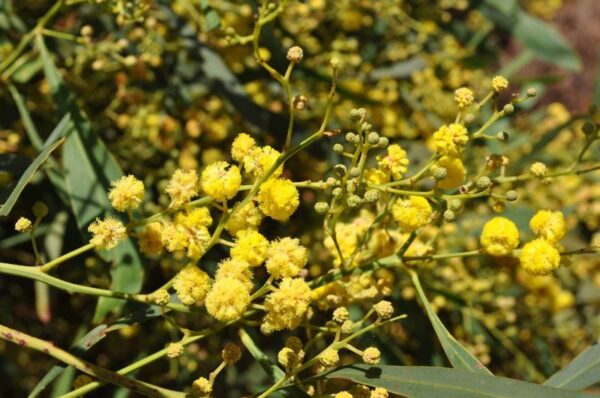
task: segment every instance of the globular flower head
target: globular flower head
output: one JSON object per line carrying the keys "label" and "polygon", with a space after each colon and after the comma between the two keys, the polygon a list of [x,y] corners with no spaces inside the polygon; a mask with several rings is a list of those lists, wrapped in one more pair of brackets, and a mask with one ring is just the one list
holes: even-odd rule
{"label": "globular flower head", "polygon": [[120,177],[120,179],[111,183],[112,187],[108,195],[111,205],[117,210],[123,212],[123,211],[137,209],[140,205],[144,197],[144,186],[143,182],[137,179],[132,175]]}
{"label": "globular flower head", "polygon": [[459,186],[464,182],[466,175],[466,170],[462,161],[459,157],[443,156],[436,162],[436,167],[442,167],[446,169],[446,173],[445,177],[441,180],[437,182],[437,187],[443,189],[451,189],[455,188]]}
{"label": "globular flower head", "polygon": [[171,199],[169,207],[172,208],[176,208],[180,207],[191,200],[192,198],[198,194],[198,177],[195,170],[186,171],[178,168],[174,173],[166,187],[166,191]]}
{"label": "globular flower head", "polygon": [[32,227],[32,223],[29,219],[24,217],[20,217],[15,224],[15,230],[18,232],[26,232],[30,231]]}
{"label": "globular flower head", "polygon": [[219,263],[215,276],[216,281],[227,278],[235,279],[241,281],[250,291],[253,287],[251,266],[240,258],[228,258]]}
{"label": "globular flower head", "polygon": [[171,343],[167,346],[167,350],[166,353],[167,357],[172,359],[181,356],[184,350],[184,346],[180,343],[178,342],[176,343]]}
{"label": "globular flower head", "polygon": [[150,300],[154,303],[160,306],[162,306],[167,305],[170,301],[171,297],[167,289],[162,289],[162,288],[150,294]]}
{"label": "globular flower head", "polygon": [[298,326],[308,309],[311,299],[311,291],[307,283],[302,278],[284,278],[277,289],[266,298],[264,303],[266,314],[261,329],[263,333],[268,334],[274,331],[286,329],[292,330]]}
{"label": "globular flower head", "polygon": [[402,146],[396,144],[388,145],[386,156],[378,156],[377,160],[379,165],[380,169],[391,175],[395,179],[401,179],[406,172],[409,164],[409,160],[405,151],[400,147]]}
{"label": "globular flower head", "polygon": [[223,278],[216,281],[207,295],[205,301],[206,309],[209,314],[221,322],[227,322],[239,319],[247,309],[250,303],[250,292],[245,284],[236,279],[230,278]]}
{"label": "globular flower head", "polygon": [[230,234],[235,236],[239,231],[248,229],[251,230],[256,230],[261,224],[263,217],[262,213],[251,200],[243,206],[229,217],[225,226],[226,229]]}
{"label": "globular flower head", "polygon": [[392,214],[394,219],[402,230],[406,232],[411,232],[429,223],[432,213],[432,209],[427,199],[421,196],[409,196],[408,198],[396,200],[392,208]]}
{"label": "globular flower head", "polygon": [[229,365],[234,364],[240,360],[241,356],[241,350],[239,346],[235,344],[231,343],[227,343],[222,351],[222,358],[225,363]]}
{"label": "globular flower head", "polygon": [[254,267],[260,266],[264,262],[269,244],[268,240],[261,234],[257,231],[251,230],[244,230],[237,233],[235,244],[231,249],[231,254],[232,258],[240,259],[245,262]]}
{"label": "globular flower head", "polygon": [[326,368],[332,368],[336,366],[339,362],[340,359],[339,356],[338,350],[328,348],[321,353],[318,358],[319,364]]}
{"label": "globular flower head", "polygon": [[201,180],[202,189],[207,195],[220,202],[233,198],[239,191],[241,184],[241,175],[237,166],[231,165],[224,161],[217,161],[206,167],[202,173]]}
{"label": "globular flower head", "polygon": [[147,255],[156,255],[161,253],[163,249],[161,237],[162,233],[163,225],[159,222],[152,222],[145,226],[143,230],[138,234],[139,247],[141,252]]}
{"label": "globular flower head", "polygon": [[453,123],[449,125],[443,125],[434,133],[433,138],[434,148],[436,153],[443,155],[456,157],[462,152],[469,139],[467,129],[462,125],[457,123]]}
{"label": "globular flower head", "polygon": [[540,162],[536,162],[531,165],[530,170],[533,175],[537,177],[541,178],[546,176],[548,171],[547,167],[544,163]]}
{"label": "globular flower head", "polygon": [[296,210],[299,204],[299,194],[297,189],[291,180],[285,179],[274,178],[267,181],[261,185],[258,196],[259,207],[262,212],[273,219],[280,221],[286,221]]}
{"label": "globular flower head", "polygon": [[175,223],[165,223],[162,228],[161,239],[164,247],[171,252],[186,251],[186,255],[192,259],[199,259],[205,252],[208,246],[211,236],[206,226],[198,224],[194,227],[187,227],[183,224],[184,218],[176,217]]}
{"label": "globular flower head", "polygon": [[288,347],[283,347],[278,353],[278,361],[286,370],[290,370],[296,367],[299,363],[299,358],[297,353],[292,349]]}
{"label": "globular flower head", "polygon": [[377,365],[378,364],[380,360],[381,354],[380,350],[375,347],[367,347],[363,352],[362,358],[365,363],[373,365]]}
{"label": "globular flower head", "polygon": [[499,93],[507,89],[509,84],[508,80],[504,77],[499,75],[495,76],[492,80],[492,86],[495,92]]}
{"label": "globular flower head", "polygon": [[192,387],[194,391],[202,396],[207,396],[211,394],[212,392],[212,384],[209,380],[204,377],[200,377],[193,382]]}
{"label": "globular flower head", "polygon": [[349,317],[349,312],[347,308],[345,307],[339,307],[335,309],[333,313],[333,317],[332,317],[334,321],[340,324],[344,323]]}
{"label": "globular flower head", "polygon": [[504,256],[509,254],[519,245],[519,232],[515,224],[507,218],[501,217],[495,217],[486,223],[480,236],[480,240],[483,250],[488,254],[495,256]]}
{"label": "globular flower head", "polygon": [[189,306],[202,304],[211,286],[211,281],[209,275],[193,264],[189,264],[178,273],[175,278],[173,283],[173,287],[176,292],[179,299],[182,303]]}
{"label": "globular flower head", "polygon": [[205,227],[209,227],[212,223],[212,218],[209,209],[205,207],[200,207],[194,209],[190,211],[182,212],[178,213],[176,217],[176,223],[182,225],[187,228],[194,229]]}
{"label": "globular flower head", "polygon": [[299,63],[302,60],[303,56],[303,51],[301,47],[297,46],[293,46],[288,50],[287,55],[287,59],[291,62],[295,63]]}
{"label": "globular flower head", "polygon": [[462,109],[470,105],[474,102],[474,96],[473,92],[469,89],[465,87],[458,88],[460,89],[455,90],[454,97],[455,100],[458,105],[459,109]]}
{"label": "globular flower head", "polygon": [[560,255],[558,251],[551,243],[544,239],[535,239],[524,246],[519,257],[520,263],[525,271],[533,275],[547,275],[553,272],[560,264]]}
{"label": "globular flower head", "polygon": [[[244,169],[246,172],[258,177],[263,175],[271,169],[281,155],[280,152],[269,146],[262,147],[256,147],[249,152],[243,159]],[[273,172],[270,177],[277,177],[281,175],[283,170],[283,165],[279,165]]]}
{"label": "globular flower head", "polygon": [[389,393],[388,392],[385,388],[378,387],[371,391],[371,393],[370,398],[387,398],[389,397]]}
{"label": "globular flower head", "polygon": [[382,319],[388,319],[393,315],[394,311],[394,310],[393,306],[391,302],[384,300],[382,300],[372,306],[375,311],[378,317]]}
{"label": "globular flower head", "polygon": [[93,235],[89,242],[98,248],[109,250],[115,247],[123,240],[127,237],[127,232],[126,228],[122,222],[112,217],[108,217],[103,220],[97,219],[88,227],[88,231]]}
{"label": "globular flower head", "polygon": [[233,159],[238,162],[243,162],[246,157],[249,156],[256,147],[256,141],[249,135],[245,133],[240,133],[234,140],[232,144],[231,150],[231,154]]}
{"label": "globular flower head", "polygon": [[265,265],[269,273],[277,279],[297,276],[306,264],[308,257],[308,252],[306,248],[301,245],[298,239],[287,237],[271,242],[266,253],[266,261]]}
{"label": "globular flower head", "polygon": [[346,391],[341,391],[337,393],[336,393],[334,397],[335,398],[353,398],[353,396],[350,392]]}
{"label": "globular flower head", "polygon": [[551,243],[555,244],[563,238],[567,232],[567,228],[564,216],[560,211],[539,210],[532,218],[529,225],[534,234],[539,237],[545,239]]}

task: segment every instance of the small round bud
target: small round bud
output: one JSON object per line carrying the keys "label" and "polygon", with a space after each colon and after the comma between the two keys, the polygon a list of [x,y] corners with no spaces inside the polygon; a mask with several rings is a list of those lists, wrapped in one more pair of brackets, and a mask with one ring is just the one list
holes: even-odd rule
{"label": "small round bud", "polygon": [[193,382],[192,387],[194,391],[202,396],[207,396],[211,394],[212,392],[212,385],[210,381],[204,377],[199,378]]}
{"label": "small round bud", "polygon": [[477,183],[477,188],[480,190],[484,190],[488,188],[491,184],[491,179],[487,176],[482,176],[478,178]]}
{"label": "small round bud", "polygon": [[336,322],[340,324],[343,324],[348,318],[349,317],[349,313],[346,307],[340,307],[335,310],[334,310],[332,319]]}
{"label": "small round bud", "polygon": [[470,124],[474,122],[475,120],[475,116],[473,114],[469,113],[465,115],[464,119],[465,123]]}
{"label": "small round bud", "polygon": [[503,108],[503,112],[508,115],[514,113],[514,106],[511,104],[506,104]]}
{"label": "small round bud", "polygon": [[596,128],[594,124],[588,121],[587,121],[583,124],[582,129],[583,133],[589,136],[595,133]]}
{"label": "small round bud", "polygon": [[372,203],[377,201],[378,200],[379,200],[380,195],[380,191],[379,191],[375,189],[370,189],[365,192],[364,197],[365,200]]}
{"label": "small round bud", "polygon": [[293,46],[288,50],[287,54],[287,58],[290,62],[297,63],[301,62],[301,61],[303,57],[303,51],[301,47],[297,46]]}
{"label": "small round bud", "polygon": [[222,357],[223,361],[229,365],[236,363],[241,357],[241,350],[239,346],[235,344],[231,343],[227,343],[223,349],[222,352]]}
{"label": "small round bud", "polygon": [[81,28],[80,33],[81,35],[85,37],[89,37],[93,35],[93,30],[92,26],[88,25],[85,25]]}
{"label": "small round bud", "polygon": [[503,131],[499,132],[498,132],[496,136],[499,142],[504,142],[508,141],[509,137],[509,135],[507,132]]}
{"label": "small round bud", "polygon": [[289,370],[295,368],[299,363],[299,359],[298,355],[292,348],[288,347],[283,347],[278,353],[277,357],[278,361],[284,368]]}
{"label": "small round bud", "polygon": [[319,214],[324,214],[328,212],[329,208],[329,204],[326,202],[320,201],[322,202],[319,202],[315,203],[314,207],[315,211]]}
{"label": "small round bud", "polygon": [[517,200],[518,196],[518,195],[517,191],[513,190],[508,190],[510,191],[507,191],[505,196],[507,201],[513,201]]}
{"label": "small round bud", "polygon": [[336,366],[339,362],[339,357],[338,350],[333,350],[335,349],[328,348],[319,355],[318,360],[320,364],[326,368],[331,368]]}
{"label": "small round bud", "polygon": [[463,205],[463,204],[462,200],[458,199],[453,199],[449,202],[448,203],[448,208],[452,210],[457,211],[461,209]]}
{"label": "small round bud", "polygon": [[342,325],[340,331],[341,329],[341,333],[346,334],[350,334],[354,332],[357,324],[350,320],[346,320]]}
{"label": "small round bud", "polygon": [[352,120],[357,121],[361,120],[365,118],[366,118],[366,112],[367,112],[365,108],[355,108],[350,111],[350,116]]}
{"label": "small round bud", "polygon": [[334,173],[340,177],[344,176],[345,175],[347,171],[347,167],[345,165],[341,164],[336,164],[333,168]]}
{"label": "small round bud", "polygon": [[333,147],[334,152],[340,154],[344,152],[344,148],[342,144],[338,143],[336,143]]}
{"label": "small round bud", "polygon": [[526,94],[529,97],[535,97],[537,94],[537,90],[534,88],[532,87],[527,89]]}
{"label": "small round bud", "polygon": [[379,142],[379,138],[380,138],[379,134],[375,132],[372,132],[368,134],[367,138],[367,142],[372,145],[377,145]]}
{"label": "small round bud", "polygon": [[152,293],[150,297],[151,301],[160,306],[162,306],[167,305],[170,301],[171,296],[167,290],[168,289],[160,289]]}
{"label": "small round bud", "polygon": [[378,146],[382,148],[383,148],[387,147],[389,143],[389,139],[386,137],[380,137],[378,142]]}
{"label": "small round bud", "polygon": [[166,353],[167,357],[171,359],[179,357],[183,353],[184,349],[184,347],[181,343],[177,342],[178,343],[171,343],[167,346]]}
{"label": "small round bud", "polygon": [[382,300],[377,303],[373,305],[373,309],[376,313],[379,318],[384,319],[388,319],[393,315],[394,309],[390,301]]}
{"label": "small round bud", "polygon": [[332,57],[329,62],[331,67],[335,70],[336,69],[338,69],[341,65],[341,61],[336,57]]}
{"label": "small round bud", "polygon": [[372,127],[372,125],[371,124],[367,122],[363,122],[361,127],[363,131],[367,132],[371,131]]}
{"label": "small round bud", "polygon": [[302,341],[297,337],[295,336],[291,336],[286,339],[286,341],[285,346],[290,348],[295,351],[293,352],[298,352],[302,351],[303,347]]}
{"label": "small round bud", "polygon": [[436,167],[433,171],[432,173],[434,178],[439,181],[444,179],[447,175],[447,169],[443,167]]}
{"label": "small round bud", "polygon": [[295,111],[301,111],[305,109],[306,107],[307,101],[308,101],[306,96],[302,95],[300,95],[295,97],[294,98],[293,103]]}
{"label": "small round bud", "polygon": [[338,198],[342,196],[343,195],[343,191],[342,188],[338,187],[337,187],[332,190],[332,196],[336,198]]}
{"label": "small round bud", "polygon": [[15,230],[18,232],[26,232],[30,231],[32,227],[32,223],[29,219],[24,217],[20,217],[15,224]]}
{"label": "small round bud", "polygon": [[353,208],[358,206],[362,203],[362,199],[359,196],[355,195],[350,195],[347,200],[347,202],[348,206]]}
{"label": "small round bud", "polygon": [[350,179],[352,180],[348,180],[346,184],[346,191],[348,191],[350,193],[354,193],[356,189],[356,180],[354,179]]}
{"label": "small round bud", "polygon": [[360,173],[360,169],[357,167],[352,167],[349,172],[350,177],[354,178],[358,177]]}
{"label": "small round bud", "polygon": [[353,143],[356,141],[357,135],[351,132],[350,132],[345,135],[345,138],[348,142]]}
{"label": "small round bud", "polygon": [[540,162],[534,162],[530,168],[531,173],[535,176],[541,178],[546,176],[548,171],[547,167],[544,163]]}
{"label": "small round bud", "polygon": [[448,209],[446,210],[445,210],[443,214],[443,218],[445,222],[451,222],[455,220],[456,216],[455,217],[455,212],[452,210]]}
{"label": "small round bud", "polygon": [[47,215],[49,210],[47,206],[44,202],[38,201],[36,201],[33,206],[32,210],[34,215],[38,218],[42,218],[46,216]]}
{"label": "small round bud", "polygon": [[369,347],[363,351],[363,353],[362,358],[365,363],[373,365],[377,365],[378,364],[380,360],[381,354],[380,350],[375,347]]}

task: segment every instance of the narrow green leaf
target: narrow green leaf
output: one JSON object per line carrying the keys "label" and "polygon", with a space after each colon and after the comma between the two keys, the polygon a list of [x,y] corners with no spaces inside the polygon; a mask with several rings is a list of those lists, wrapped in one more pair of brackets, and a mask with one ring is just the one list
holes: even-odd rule
{"label": "narrow green leaf", "polygon": [[595,344],[584,351],[580,354],[568,365],[560,371],[556,373],[543,383],[544,385],[566,389],[580,390],[592,386],[600,381],[600,344]]}
{"label": "narrow green leaf", "polygon": [[483,374],[492,374],[480,361],[455,339],[445,327],[437,315],[433,310],[422,288],[417,273],[413,271],[409,271],[411,276],[412,282],[416,289],[422,303],[444,350],[450,362],[454,368],[466,370]]}
{"label": "narrow green leaf", "polygon": [[[87,241],[88,235],[87,228],[94,219],[110,214],[116,215],[107,197],[107,193],[111,182],[123,176],[122,170],[104,143],[94,132],[85,114],[78,109],[53,62],[42,38],[38,36],[37,43],[43,61],[45,74],[50,86],[52,96],[59,111],[71,115],[75,127],[68,136],[63,149],[63,163],[65,171],[65,184],[78,227]],[[116,248],[110,251],[100,251],[99,256],[112,263],[111,274],[111,289],[132,293],[140,292],[143,280],[143,270],[139,253],[132,239],[127,239]],[[124,304],[122,300],[99,298],[93,322],[99,322],[110,312],[118,313]]]}
{"label": "narrow green leaf", "polygon": [[242,342],[246,348],[252,356],[261,366],[273,381],[276,381],[285,376],[285,372],[278,366],[272,362],[268,356],[255,344],[252,338],[244,328],[241,328],[239,332],[240,338]]}
{"label": "narrow green leaf", "polygon": [[367,386],[386,388],[388,392],[412,398],[573,398],[586,398],[595,397],[596,395],[564,390],[502,377],[480,374],[458,369],[437,367],[389,366],[349,365],[316,377],[324,377],[328,379],[347,379]]}

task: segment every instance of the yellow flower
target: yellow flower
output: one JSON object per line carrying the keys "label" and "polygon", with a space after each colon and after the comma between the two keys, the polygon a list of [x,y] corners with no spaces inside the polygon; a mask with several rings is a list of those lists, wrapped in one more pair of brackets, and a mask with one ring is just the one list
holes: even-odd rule
{"label": "yellow flower", "polygon": [[183,353],[184,349],[184,348],[183,344],[179,343],[171,343],[167,346],[166,353],[167,357],[171,359],[179,357]]}
{"label": "yellow flower", "polygon": [[161,235],[161,240],[165,248],[170,252],[174,252],[186,250],[186,253],[189,258],[198,259],[203,255],[211,238],[208,228],[202,222],[208,222],[203,211],[194,211],[191,213],[177,216],[174,223],[164,223]]}
{"label": "yellow flower", "polygon": [[389,394],[387,390],[383,388],[378,387],[371,391],[371,393],[370,398],[388,398],[389,396]]}
{"label": "yellow flower", "polygon": [[350,393],[346,391],[341,391],[337,393],[336,393],[334,397],[335,398],[353,398],[353,395]]}
{"label": "yellow flower", "polygon": [[557,249],[549,242],[543,239],[535,239],[524,246],[519,257],[521,265],[525,271],[533,275],[548,275],[560,266],[560,255]]}
{"label": "yellow flower", "polygon": [[519,232],[515,224],[507,218],[501,217],[495,217],[486,223],[480,236],[480,240],[483,250],[487,253],[493,256],[504,256],[509,254],[519,245]]}
{"label": "yellow flower", "polygon": [[112,188],[109,193],[108,196],[112,206],[117,210],[122,212],[128,210],[132,210],[139,207],[144,197],[144,184],[132,175],[120,177],[120,179],[111,183]]}
{"label": "yellow flower", "polygon": [[230,234],[235,236],[239,231],[248,229],[257,230],[263,220],[263,215],[252,201],[244,205],[236,212],[231,215],[226,223],[225,228]]}
{"label": "yellow flower", "polygon": [[204,377],[200,377],[193,382],[192,387],[194,391],[202,396],[207,396],[211,394],[212,392],[212,384],[209,380]]}
{"label": "yellow flower", "polygon": [[237,166],[231,165],[224,161],[217,161],[206,167],[201,176],[201,183],[203,191],[208,195],[217,201],[221,202],[233,198],[239,191],[241,184],[241,175]]}
{"label": "yellow flower", "polygon": [[544,163],[540,162],[536,162],[531,165],[530,170],[530,171],[534,176],[539,177],[544,177],[546,176],[548,171],[547,167]]}
{"label": "yellow flower", "polygon": [[97,219],[88,227],[88,231],[93,235],[89,242],[98,248],[109,250],[117,246],[121,241],[127,237],[127,231],[122,222],[111,217],[109,217],[103,220]]}
{"label": "yellow flower", "polygon": [[532,218],[529,225],[535,235],[548,241],[553,244],[555,244],[563,238],[567,231],[566,223],[563,214],[559,211],[539,210]]}
{"label": "yellow flower", "polygon": [[193,264],[189,264],[178,273],[175,278],[173,283],[173,287],[176,292],[179,299],[183,304],[190,306],[196,304],[202,304],[210,288],[211,281],[209,276],[203,271]]}
{"label": "yellow flower", "polygon": [[171,178],[165,190],[171,199],[169,207],[173,208],[177,208],[190,201],[195,196],[198,194],[198,178],[195,170],[185,171],[181,169],[177,169]]}
{"label": "yellow flower", "polygon": [[252,230],[241,230],[236,236],[235,244],[231,249],[231,257],[247,262],[251,266],[256,267],[261,265],[264,261],[269,244],[268,240],[263,235],[256,231]]}
{"label": "yellow flower", "polygon": [[245,133],[240,133],[234,140],[232,144],[231,151],[232,158],[237,161],[241,162],[255,149],[256,145],[256,141],[249,135]]}
{"label": "yellow flower", "polygon": [[277,279],[297,276],[306,264],[308,256],[308,252],[306,248],[301,245],[298,239],[286,237],[282,239],[271,242],[266,254],[266,261],[265,265],[269,273]]}
{"label": "yellow flower", "polygon": [[190,211],[182,212],[178,213],[176,217],[176,223],[182,225],[187,228],[194,228],[209,227],[212,223],[212,218],[209,209],[205,207],[200,207]]}
{"label": "yellow flower", "polygon": [[443,156],[436,163],[436,167],[442,167],[446,169],[447,173],[446,177],[442,180],[437,182],[437,187],[446,190],[455,188],[459,186],[464,182],[466,175],[466,170],[461,159],[457,157]]}
{"label": "yellow flower", "polygon": [[377,185],[387,183],[390,179],[390,175],[383,171],[377,168],[369,168],[365,170],[364,175],[365,181],[370,184],[374,184]]}
{"label": "yellow flower", "polygon": [[26,232],[30,231],[32,227],[32,223],[29,219],[24,217],[20,217],[15,224],[15,230],[18,232]]}
{"label": "yellow flower", "polygon": [[288,329],[292,330],[298,326],[307,310],[311,299],[311,291],[308,285],[303,279],[299,278],[294,279],[290,278],[284,278],[277,289],[266,298],[264,303],[266,314],[263,322],[261,326],[261,331],[266,334],[279,330]]}
{"label": "yellow flower", "polygon": [[[243,162],[245,171],[257,177],[265,174],[276,163],[277,159],[281,156],[280,152],[269,146],[262,147],[257,147],[251,150],[249,154],[245,156]],[[283,165],[279,165],[274,171],[271,177],[277,177],[281,175],[283,170]]]}
{"label": "yellow flower", "polygon": [[443,125],[434,133],[433,137],[435,152],[439,154],[456,157],[462,152],[469,139],[467,130],[463,125],[455,123],[448,125]]}
{"label": "yellow flower", "polygon": [[492,80],[492,86],[495,92],[499,93],[507,89],[509,84],[508,80],[504,77],[499,75],[495,76]]}
{"label": "yellow flower", "polygon": [[405,199],[398,199],[392,208],[392,214],[394,219],[402,230],[406,232],[411,232],[429,223],[432,213],[432,209],[427,199],[421,196],[410,196]]}
{"label": "yellow flower", "polygon": [[377,159],[379,167],[386,172],[392,175],[394,179],[401,179],[406,172],[409,164],[409,160],[405,151],[400,147],[402,146],[396,144],[388,145],[386,156],[378,156]]}
{"label": "yellow flower", "polygon": [[250,293],[247,287],[239,280],[231,278],[222,278],[214,283],[211,289],[208,293],[205,300],[206,309],[209,314],[221,322],[227,322],[239,319],[247,309],[250,303]]}
{"label": "yellow flower", "polygon": [[363,352],[362,358],[365,363],[367,364],[376,365],[378,364],[380,360],[381,354],[380,350],[375,347],[367,347]]}
{"label": "yellow flower", "polygon": [[252,290],[253,286],[252,277],[252,272],[248,263],[240,259],[234,258],[228,258],[219,263],[215,277],[216,281],[227,278],[236,279],[243,283],[247,288],[248,290]]}
{"label": "yellow flower", "polygon": [[285,179],[271,179],[261,185],[258,196],[259,207],[263,213],[272,218],[279,221],[286,221],[296,210],[299,204],[299,193],[292,181]]}
{"label": "yellow flower", "polygon": [[455,89],[454,98],[455,100],[458,105],[459,109],[462,109],[472,104],[474,100],[474,96],[473,92],[469,89],[465,87],[462,87],[456,90]]}
{"label": "yellow flower", "polygon": [[339,356],[338,350],[328,348],[321,353],[318,358],[319,363],[326,368],[330,368],[334,367],[338,364],[340,359]]}
{"label": "yellow flower", "polygon": [[147,255],[156,255],[161,253],[163,248],[161,239],[162,229],[162,224],[158,222],[152,222],[146,226],[138,235],[139,245],[141,252]]}

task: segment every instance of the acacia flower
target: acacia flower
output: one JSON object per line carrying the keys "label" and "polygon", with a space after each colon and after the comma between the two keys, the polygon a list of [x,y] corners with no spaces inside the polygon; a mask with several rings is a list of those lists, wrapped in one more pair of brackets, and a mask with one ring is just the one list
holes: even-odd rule
{"label": "acacia flower", "polygon": [[115,247],[123,240],[127,237],[127,232],[126,228],[122,222],[112,217],[108,217],[103,220],[97,219],[88,227],[88,231],[93,235],[89,242],[98,248],[109,250]]}
{"label": "acacia flower", "polygon": [[456,123],[451,123],[453,124],[441,126],[433,135],[433,140],[435,152],[439,154],[456,157],[462,152],[469,139],[467,130],[463,125]]}
{"label": "acacia flower", "polygon": [[492,86],[495,92],[499,93],[507,89],[509,84],[508,80],[504,77],[499,75],[495,76],[492,80]]}
{"label": "acacia flower", "polygon": [[264,302],[265,310],[265,315],[264,320],[261,326],[261,331],[266,334],[270,334],[271,332],[286,329],[292,330],[296,328],[300,323],[308,309],[311,299],[311,290],[307,283],[301,278],[284,278],[277,289],[268,295]]}
{"label": "acacia flower", "polygon": [[239,191],[241,184],[241,175],[237,166],[231,165],[224,161],[217,161],[206,167],[202,173],[201,180],[202,189],[207,195],[220,202],[233,198]]}
{"label": "acacia flower", "polygon": [[292,277],[297,276],[306,264],[308,257],[308,252],[306,248],[301,245],[298,239],[287,237],[271,242],[266,253],[266,261],[265,265],[269,273],[277,279],[285,277]]}
{"label": "acacia flower", "polygon": [[236,236],[235,243],[230,252],[232,257],[246,262],[251,266],[255,267],[259,266],[264,262],[269,244],[268,240],[263,235],[256,231],[252,230],[242,230]]}
{"label": "acacia flower", "polygon": [[296,210],[299,204],[299,193],[292,181],[285,179],[273,178],[262,184],[259,191],[258,198],[259,207],[264,214],[278,221],[286,221]]}
{"label": "acacia flower", "polygon": [[509,219],[502,217],[495,217],[484,225],[484,227],[480,237],[480,241],[483,249],[486,253],[495,256],[504,256],[509,254],[519,245],[519,232],[515,224]]}
{"label": "acacia flower", "polygon": [[558,251],[551,243],[544,239],[535,239],[524,246],[519,257],[520,263],[524,270],[533,275],[548,275],[560,266],[560,255]]}
{"label": "acacia flower", "polygon": [[215,282],[205,298],[206,309],[209,314],[221,322],[227,322],[239,319],[250,305],[250,293],[246,285],[237,279],[229,278],[221,278]]}
{"label": "acacia flower", "polygon": [[32,223],[29,219],[24,217],[20,217],[15,224],[15,230],[18,232],[26,232],[30,231],[32,227]]}
{"label": "acacia flower", "polygon": [[459,109],[462,109],[470,105],[474,102],[474,96],[473,91],[465,87],[462,87],[456,90],[455,89],[454,98],[455,100],[458,105]]}
{"label": "acacia flower", "polygon": [[111,183],[112,187],[108,195],[111,205],[117,210],[122,212],[128,210],[133,210],[139,207],[144,197],[144,186],[143,182],[137,179],[132,175],[120,177],[120,179]]}
{"label": "acacia flower", "polygon": [[195,196],[198,194],[198,177],[195,170],[186,171],[181,169],[177,169],[172,176],[167,185],[166,190],[167,193],[171,199],[169,207],[172,208],[177,208],[190,201]]}
{"label": "acacia flower", "polygon": [[555,244],[563,238],[567,232],[567,228],[564,216],[560,211],[539,210],[532,218],[529,224],[532,231],[535,235],[548,241],[553,244]]}
{"label": "acacia flower", "polygon": [[410,196],[405,199],[398,199],[394,204],[392,208],[392,214],[394,219],[402,230],[406,232],[411,232],[429,223],[432,213],[432,209],[427,199],[421,196]]}
{"label": "acacia flower", "polygon": [[377,159],[380,169],[388,173],[396,180],[401,179],[408,169],[409,161],[406,152],[402,149],[400,145],[393,144],[388,146],[386,156],[378,156]]}
{"label": "acacia flower", "polygon": [[196,304],[202,304],[211,286],[210,277],[203,271],[194,264],[189,264],[178,273],[175,278],[173,283],[173,287],[176,292],[179,299],[183,304],[190,306]]}

